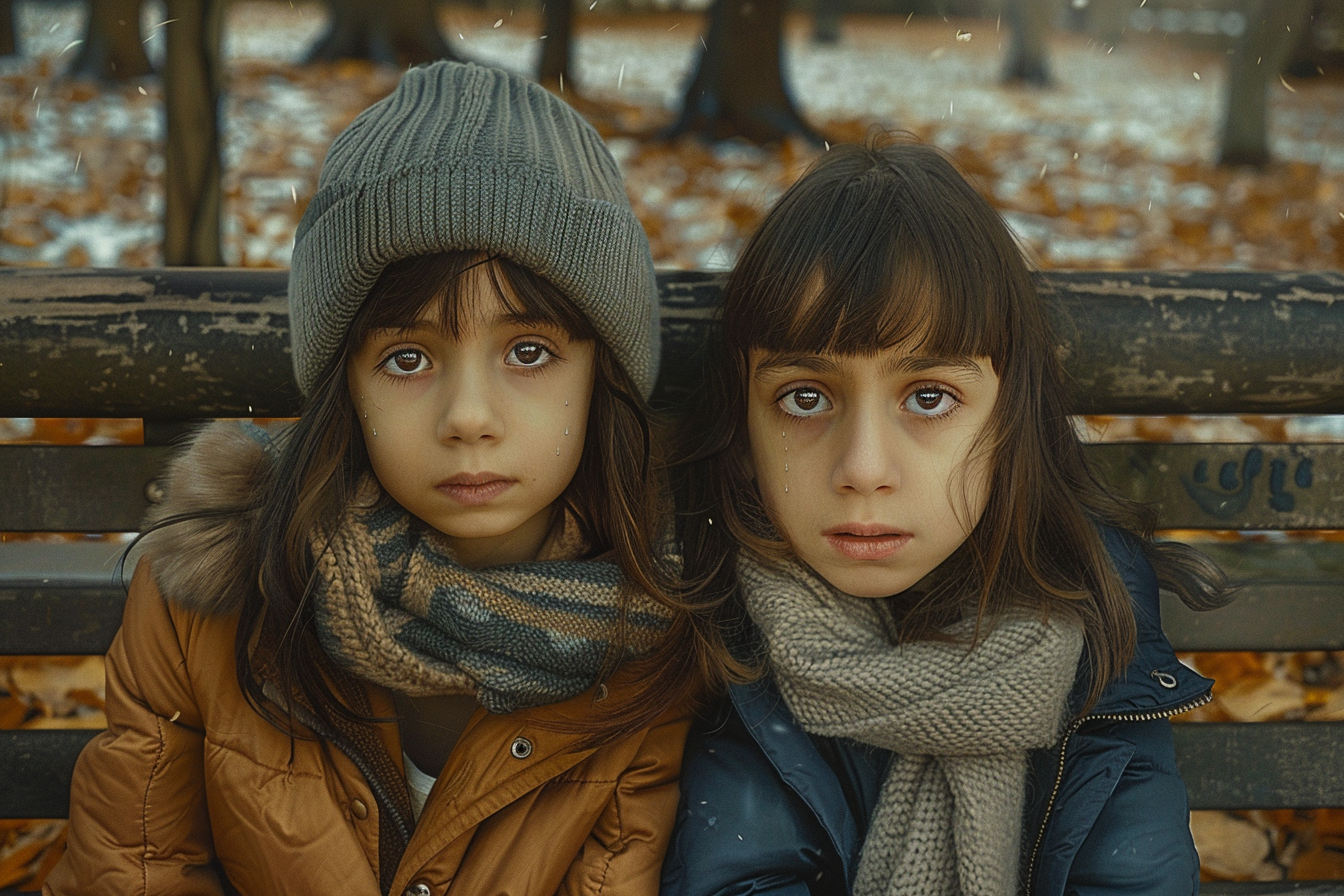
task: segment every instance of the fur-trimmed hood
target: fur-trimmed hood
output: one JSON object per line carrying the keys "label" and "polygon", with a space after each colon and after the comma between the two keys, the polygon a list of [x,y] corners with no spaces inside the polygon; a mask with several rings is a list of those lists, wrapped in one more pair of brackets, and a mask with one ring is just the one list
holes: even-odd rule
{"label": "fur-trimmed hood", "polygon": [[266,481],[275,450],[273,439],[287,424],[269,428],[241,422],[216,422],[202,427],[168,463],[161,480],[165,495],[146,514],[136,551],[152,558],[154,579],[167,601],[190,610],[208,615],[233,613],[241,606],[243,577],[255,578],[258,558],[255,540],[255,497]]}

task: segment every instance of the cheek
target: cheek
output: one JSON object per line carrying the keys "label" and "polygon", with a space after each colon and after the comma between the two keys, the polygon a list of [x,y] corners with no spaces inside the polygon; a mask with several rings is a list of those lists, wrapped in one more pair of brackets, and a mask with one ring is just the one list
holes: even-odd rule
{"label": "cheek", "polygon": [[768,493],[783,487],[780,483],[783,472],[784,447],[787,440],[772,422],[768,425],[756,420],[749,427],[748,433],[750,446],[748,454],[748,465],[751,476],[758,482],[764,497],[770,498]]}
{"label": "cheek", "polygon": [[968,484],[965,502],[969,518],[972,526],[978,522],[987,505],[992,485],[992,463],[987,459],[972,459],[968,464]]}
{"label": "cheek", "polygon": [[402,477],[409,472],[404,460],[389,454],[385,447],[386,439],[378,438],[369,439],[366,434],[366,451],[368,459],[368,468],[384,491],[400,502],[406,499],[402,486]]}
{"label": "cheek", "polygon": [[567,415],[559,424],[561,431],[557,447],[574,457],[577,465],[577,459],[587,447],[587,428],[588,416],[585,408],[585,413]]}
{"label": "cheek", "polygon": [[979,521],[987,505],[993,482],[993,461],[982,453],[978,455],[960,452],[956,466],[950,472],[948,487],[948,501],[958,519],[964,521],[964,528],[968,533]]}
{"label": "cheek", "polygon": [[780,430],[771,427],[761,440],[753,439],[750,457],[754,483],[763,506],[779,532],[787,541],[791,541],[791,533],[801,525],[801,518],[809,505],[806,496],[808,483],[799,476],[797,461],[790,456],[796,451],[785,451],[790,437],[781,435]]}
{"label": "cheek", "polygon": [[592,395],[565,389],[566,394],[573,396],[562,400],[553,413],[544,416],[530,415],[525,419],[526,437],[535,444],[539,461],[543,452],[548,463],[541,468],[551,471],[540,475],[550,480],[563,479],[567,487],[577,470],[587,449],[588,433],[587,429]]}

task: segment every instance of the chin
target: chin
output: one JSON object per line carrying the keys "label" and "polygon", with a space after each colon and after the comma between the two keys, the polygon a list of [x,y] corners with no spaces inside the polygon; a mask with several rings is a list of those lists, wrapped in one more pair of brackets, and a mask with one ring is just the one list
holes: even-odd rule
{"label": "chin", "polygon": [[857,572],[850,570],[839,571],[834,575],[828,575],[820,570],[816,570],[830,585],[845,593],[855,597],[867,599],[877,599],[889,597],[907,590],[914,583],[901,576],[896,576]]}

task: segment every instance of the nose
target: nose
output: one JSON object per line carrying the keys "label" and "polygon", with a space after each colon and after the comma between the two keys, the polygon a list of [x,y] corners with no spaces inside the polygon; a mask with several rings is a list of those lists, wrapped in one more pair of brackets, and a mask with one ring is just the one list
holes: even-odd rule
{"label": "nose", "polygon": [[488,373],[477,364],[458,363],[445,370],[440,380],[440,408],[437,425],[437,437],[444,442],[469,442],[497,438],[501,435],[502,422],[489,381]]}
{"label": "nose", "polygon": [[864,495],[897,489],[901,486],[898,441],[892,428],[883,426],[882,412],[870,409],[858,409],[845,422],[833,471],[833,486],[837,492],[852,492]]}

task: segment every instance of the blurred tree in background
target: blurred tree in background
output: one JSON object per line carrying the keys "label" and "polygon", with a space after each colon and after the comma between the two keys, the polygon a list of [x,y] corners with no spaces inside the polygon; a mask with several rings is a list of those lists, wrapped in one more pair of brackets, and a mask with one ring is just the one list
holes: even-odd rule
{"label": "blurred tree in background", "polygon": [[140,16],[141,0],[97,0],[87,4],[88,15],[84,37],[69,71],[72,76],[105,81],[124,81],[151,74],[153,70],[145,51],[140,32]]}
{"label": "blurred tree in background", "polygon": [[442,59],[457,58],[439,31],[437,20],[438,3],[433,0],[382,0],[374,4],[366,0],[327,0],[329,22],[327,30],[308,54],[308,62],[327,61],[345,58],[365,59],[401,67]]}
{"label": "blurred tree in background", "polygon": [[685,91],[680,115],[668,131],[668,136],[694,135],[713,141],[739,137],[758,143],[768,143],[792,136],[801,136],[813,142],[821,142],[799,113],[786,82],[782,49],[785,0],[714,0],[708,14],[708,24],[695,72]]}

